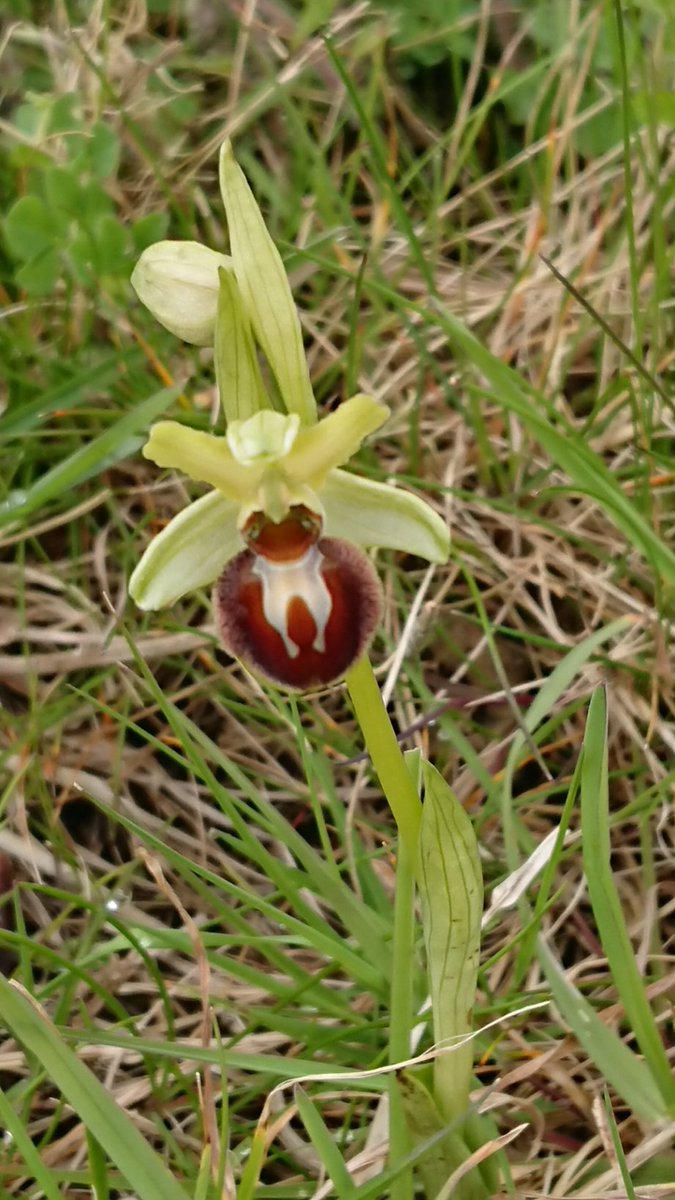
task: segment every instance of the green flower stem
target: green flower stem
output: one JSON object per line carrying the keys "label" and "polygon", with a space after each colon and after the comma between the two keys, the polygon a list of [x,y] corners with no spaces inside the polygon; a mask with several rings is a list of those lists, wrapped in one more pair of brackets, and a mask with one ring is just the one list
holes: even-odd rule
{"label": "green flower stem", "polygon": [[384,794],[396,822],[401,842],[404,846],[416,878],[418,871],[418,847],[422,805],[413,780],[407,769],[404,758],[385,708],[370,660],[365,655],[347,674],[346,683],[355,713],[363,734],[364,740]]}

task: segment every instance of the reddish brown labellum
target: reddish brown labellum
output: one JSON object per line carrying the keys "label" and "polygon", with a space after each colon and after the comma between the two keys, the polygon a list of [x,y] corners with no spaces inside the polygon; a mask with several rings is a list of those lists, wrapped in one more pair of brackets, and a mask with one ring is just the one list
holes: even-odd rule
{"label": "reddish brown labellum", "polygon": [[381,617],[382,595],[379,580],[367,557],[356,547],[340,539],[320,538],[320,521],[316,515],[298,505],[285,520],[276,524],[256,514],[243,532],[250,546],[229,562],[214,589],[214,608],[223,643],[230,653],[276,683],[297,691],[325,685],[341,678],[366,649]]}

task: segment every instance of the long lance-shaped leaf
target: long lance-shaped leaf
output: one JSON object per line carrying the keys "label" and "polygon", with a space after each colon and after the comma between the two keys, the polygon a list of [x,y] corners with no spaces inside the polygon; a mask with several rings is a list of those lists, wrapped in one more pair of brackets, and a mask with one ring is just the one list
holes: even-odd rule
{"label": "long lance-shaped leaf", "polygon": [[[428,763],[423,763],[423,776],[425,797],[420,834],[420,883],[427,962],[436,1043],[461,1039],[472,1031],[480,945],[480,925],[483,897],[482,875],[476,838],[470,819],[438,771]],[[473,1049],[470,1043],[440,1055],[435,1063],[434,1096],[441,1113],[450,1120],[466,1112],[473,1073]]]}
{"label": "long lance-shaped leaf", "polygon": [[[419,840],[419,880],[435,1043],[450,1044],[434,1061],[433,1104],[426,1107],[428,1127],[433,1111],[437,1111],[441,1128],[450,1125],[453,1132],[439,1142],[427,1163],[429,1177],[451,1164],[453,1171],[466,1161],[470,1152],[467,1144],[470,1088],[473,1080],[473,1049],[471,1041],[453,1047],[472,1031],[480,945],[480,926],[483,898],[482,875],[476,838],[470,819],[438,771],[427,762],[422,764],[424,799]],[[489,1192],[482,1171],[473,1169],[459,1182],[457,1195],[462,1200],[472,1200]],[[418,1141],[420,1133],[412,1125],[410,1130]]]}

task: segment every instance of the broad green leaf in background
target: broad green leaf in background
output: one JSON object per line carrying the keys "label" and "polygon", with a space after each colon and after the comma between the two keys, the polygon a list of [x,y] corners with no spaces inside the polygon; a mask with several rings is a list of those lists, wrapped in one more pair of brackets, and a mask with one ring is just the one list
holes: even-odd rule
{"label": "broad green leaf in background", "polygon": [[96,122],[86,144],[87,148],[87,157],[90,168],[96,178],[102,180],[115,173],[119,162],[120,150],[120,144],[118,136],[110,126],[101,122]]}
{"label": "broad green leaf in background", "polygon": [[23,264],[16,272],[16,282],[19,287],[33,297],[49,296],[54,290],[62,273],[62,263],[58,252],[55,248],[43,251]]}
{"label": "broad green leaf in background", "polygon": [[59,222],[55,219],[53,214],[39,197],[34,195],[26,195],[15,202],[8,212],[4,222],[5,235],[11,252],[18,259],[25,262],[29,261],[50,248],[61,231]]}
{"label": "broad green leaf in background", "polygon": [[48,206],[53,210],[59,210],[73,217],[79,217],[81,213],[81,189],[79,181],[75,173],[67,168],[55,165],[45,170],[43,179],[45,195]]}

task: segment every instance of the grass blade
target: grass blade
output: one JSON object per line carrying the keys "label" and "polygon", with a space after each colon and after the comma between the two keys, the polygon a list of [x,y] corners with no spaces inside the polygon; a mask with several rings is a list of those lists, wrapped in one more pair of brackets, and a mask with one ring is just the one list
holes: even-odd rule
{"label": "grass blade", "polygon": [[623,617],[596,631],[572,648],[556,666],[539,691],[523,718],[523,729],[516,733],[505,765],[502,792],[502,817],[509,870],[514,871],[518,865],[518,856],[514,818],[511,799],[513,777],[522,753],[527,743],[526,732],[532,734],[539,724],[545,719],[593,653],[605,642],[626,629],[631,620]]}
{"label": "grass blade", "polygon": [[321,1162],[332,1182],[339,1200],[352,1200],[356,1191],[355,1187],[333,1137],[326,1126],[318,1109],[304,1090],[300,1087],[296,1087],[294,1095],[298,1110],[306,1130]]}
{"label": "grass blade", "polygon": [[538,943],[538,956],[552,992],[555,1003],[563,1018],[591,1059],[617,1093],[623,1097],[637,1115],[652,1123],[664,1119],[668,1114],[660,1092],[647,1065],[628,1048],[614,1031],[604,1024],[591,1005],[567,979],[560,965],[542,938]]}
{"label": "grass blade", "polygon": [[94,1138],[98,1141],[140,1200],[187,1200],[187,1195],[134,1125],[98,1080],[67,1046],[45,1014],[23,989],[0,978],[0,1015],[14,1035],[39,1061]]}
{"label": "grass blade", "polygon": [[644,980],[636,962],[630,939],[627,931],[611,865],[607,740],[607,698],[603,686],[596,688],[590,703],[586,728],[581,775],[581,813],[583,860],[589,894],[600,938],[630,1026],[667,1108],[675,1111],[675,1080],[650,1006],[645,993]]}
{"label": "grass blade", "polygon": [[44,1194],[45,1200],[62,1200],[62,1195],[52,1174],[43,1161],[24,1125],[4,1090],[0,1089],[0,1122],[6,1134],[10,1135],[16,1149],[20,1154],[27,1169]]}
{"label": "grass blade", "polygon": [[542,398],[529,391],[516,371],[498,359],[455,317],[439,304],[435,304],[438,322],[445,331],[450,341],[473,363],[489,382],[504,408],[518,417],[529,433],[547,453],[553,462],[564,470],[575,488],[598,503],[630,543],[638,550],[665,582],[675,587],[675,553],[650,525],[622,489],[601,458],[553,413],[547,414]]}
{"label": "grass blade", "polygon": [[139,436],[153,420],[163,413],[183,389],[179,385],[155,393],[127,413],[97,437],[84,444],[64,460],[57,463],[29,487],[19,501],[11,497],[0,506],[0,526],[23,518],[70,491],[137,449],[139,444]]}

